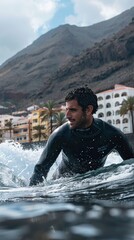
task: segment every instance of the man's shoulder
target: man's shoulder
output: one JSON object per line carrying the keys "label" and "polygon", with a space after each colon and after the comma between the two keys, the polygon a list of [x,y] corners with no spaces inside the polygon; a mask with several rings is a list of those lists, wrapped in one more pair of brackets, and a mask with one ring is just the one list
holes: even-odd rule
{"label": "man's shoulder", "polygon": [[100,119],[95,118],[94,120],[95,124],[99,127],[98,128],[102,129],[100,130],[103,131],[108,134],[108,133],[113,135],[114,134],[120,135],[121,134],[122,136],[123,132],[121,132],[121,130],[110,124]]}
{"label": "man's shoulder", "polygon": [[60,135],[62,135],[69,131],[70,131],[70,127],[68,122],[65,123],[54,130],[53,134]]}
{"label": "man's shoulder", "polygon": [[64,139],[67,134],[65,133],[69,132],[69,124],[67,123],[64,124],[55,129],[49,137],[48,139],[48,143],[55,143],[53,142],[61,143]]}

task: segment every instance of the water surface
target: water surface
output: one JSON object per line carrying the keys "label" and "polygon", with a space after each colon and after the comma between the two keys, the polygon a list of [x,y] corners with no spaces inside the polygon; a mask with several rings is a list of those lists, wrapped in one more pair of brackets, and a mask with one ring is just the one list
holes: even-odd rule
{"label": "water surface", "polygon": [[34,166],[44,148],[39,147],[34,149],[24,150],[22,146],[13,142],[0,143],[0,239],[8,239],[15,240],[30,239],[34,240],[59,239],[79,240],[90,239],[107,239],[112,240],[117,239],[128,240],[134,239],[134,158],[123,162],[117,153],[111,153],[107,159],[106,166],[96,171],[88,172],[88,173],[69,178],[63,178],[53,181],[51,179],[51,175],[61,158],[60,155],[54,167],[52,167],[47,180],[43,184],[36,187],[28,187],[29,179],[33,171]]}

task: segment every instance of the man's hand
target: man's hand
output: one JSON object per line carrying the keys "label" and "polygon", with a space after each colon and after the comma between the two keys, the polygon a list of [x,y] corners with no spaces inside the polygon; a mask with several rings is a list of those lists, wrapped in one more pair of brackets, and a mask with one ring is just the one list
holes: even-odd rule
{"label": "man's hand", "polygon": [[29,186],[33,186],[38,185],[38,184],[43,182],[44,181],[44,177],[41,175],[37,174],[33,174],[31,178],[30,177],[30,181]]}

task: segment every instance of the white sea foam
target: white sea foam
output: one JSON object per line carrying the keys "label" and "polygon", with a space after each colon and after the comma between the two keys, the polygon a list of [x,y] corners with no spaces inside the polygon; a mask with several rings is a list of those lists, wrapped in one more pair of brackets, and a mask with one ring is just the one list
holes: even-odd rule
{"label": "white sea foam", "polygon": [[[9,170],[6,169],[2,176],[3,177],[3,181],[11,184],[11,180],[10,183],[8,180],[14,179],[14,175],[25,182],[27,186],[29,183],[29,179],[31,176],[33,172],[34,167],[40,156],[43,150],[43,147],[37,147],[34,149],[24,149],[21,144],[13,142],[14,141],[6,141],[0,144],[0,163],[5,165],[5,166],[9,168]],[[116,153],[111,153],[108,157],[105,166],[108,166],[114,163],[117,164],[121,162],[122,160],[120,156]],[[48,180],[50,180],[53,172],[61,160],[61,156],[60,154],[56,162],[52,167],[48,175]],[[112,177],[111,175],[111,178],[115,178],[114,173]],[[4,175],[5,177],[7,179],[4,179]],[[12,171],[12,175],[11,177],[11,173]],[[10,179],[9,177],[8,175],[10,175]]]}

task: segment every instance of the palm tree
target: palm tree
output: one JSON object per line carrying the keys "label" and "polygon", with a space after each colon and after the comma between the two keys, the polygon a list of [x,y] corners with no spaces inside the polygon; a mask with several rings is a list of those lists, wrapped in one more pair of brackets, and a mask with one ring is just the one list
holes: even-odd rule
{"label": "palm tree", "polygon": [[58,127],[65,123],[67,120],[64,112],[60,112],[55,115],[56,127]]}
{"label": "palm tree", "polygon": [[1,127],[0,129],[0,142],[2,142],[2,137],[3,133]]}
{"label": "palm tree", "polygon": [[13,127],[12,119],[10,120],[5,123],[5,127],[7,127],[3,130],[8,131],[10,132],[10,139],[11,139]]}
{"label": "palm tree", "polygon": [[38,126],[34,126],[33,129],[34,130],[37,132],[33,134],[33,138],[38,138],[39,143],[40,141],[42,136],[45,140],[46,136],[46,134],[42,131],[45,129],[44,126],[40,125],[36,125]]}
{"label": "palm tree", "polygon": [[120,109],[120,115],[123,116],[129,112],[130,112],[131,117],[132,121],[132,130],[134,134],[134,97],[131,96],[129,97],[125,100],[122,102],[122,105]]}
{"label": "palm tree", "polygon": [[44,105],[46,109],[46,110],[43,111],[40,116],[42,116],[42,121],[46,120],[47,119],[49,120],[50,128],[50,134],[52,133],[53,129],[53,118],[56,114],[57,110],[55,107],[56,104],[55,103],[53,100],[51,100],[46,103]]}

